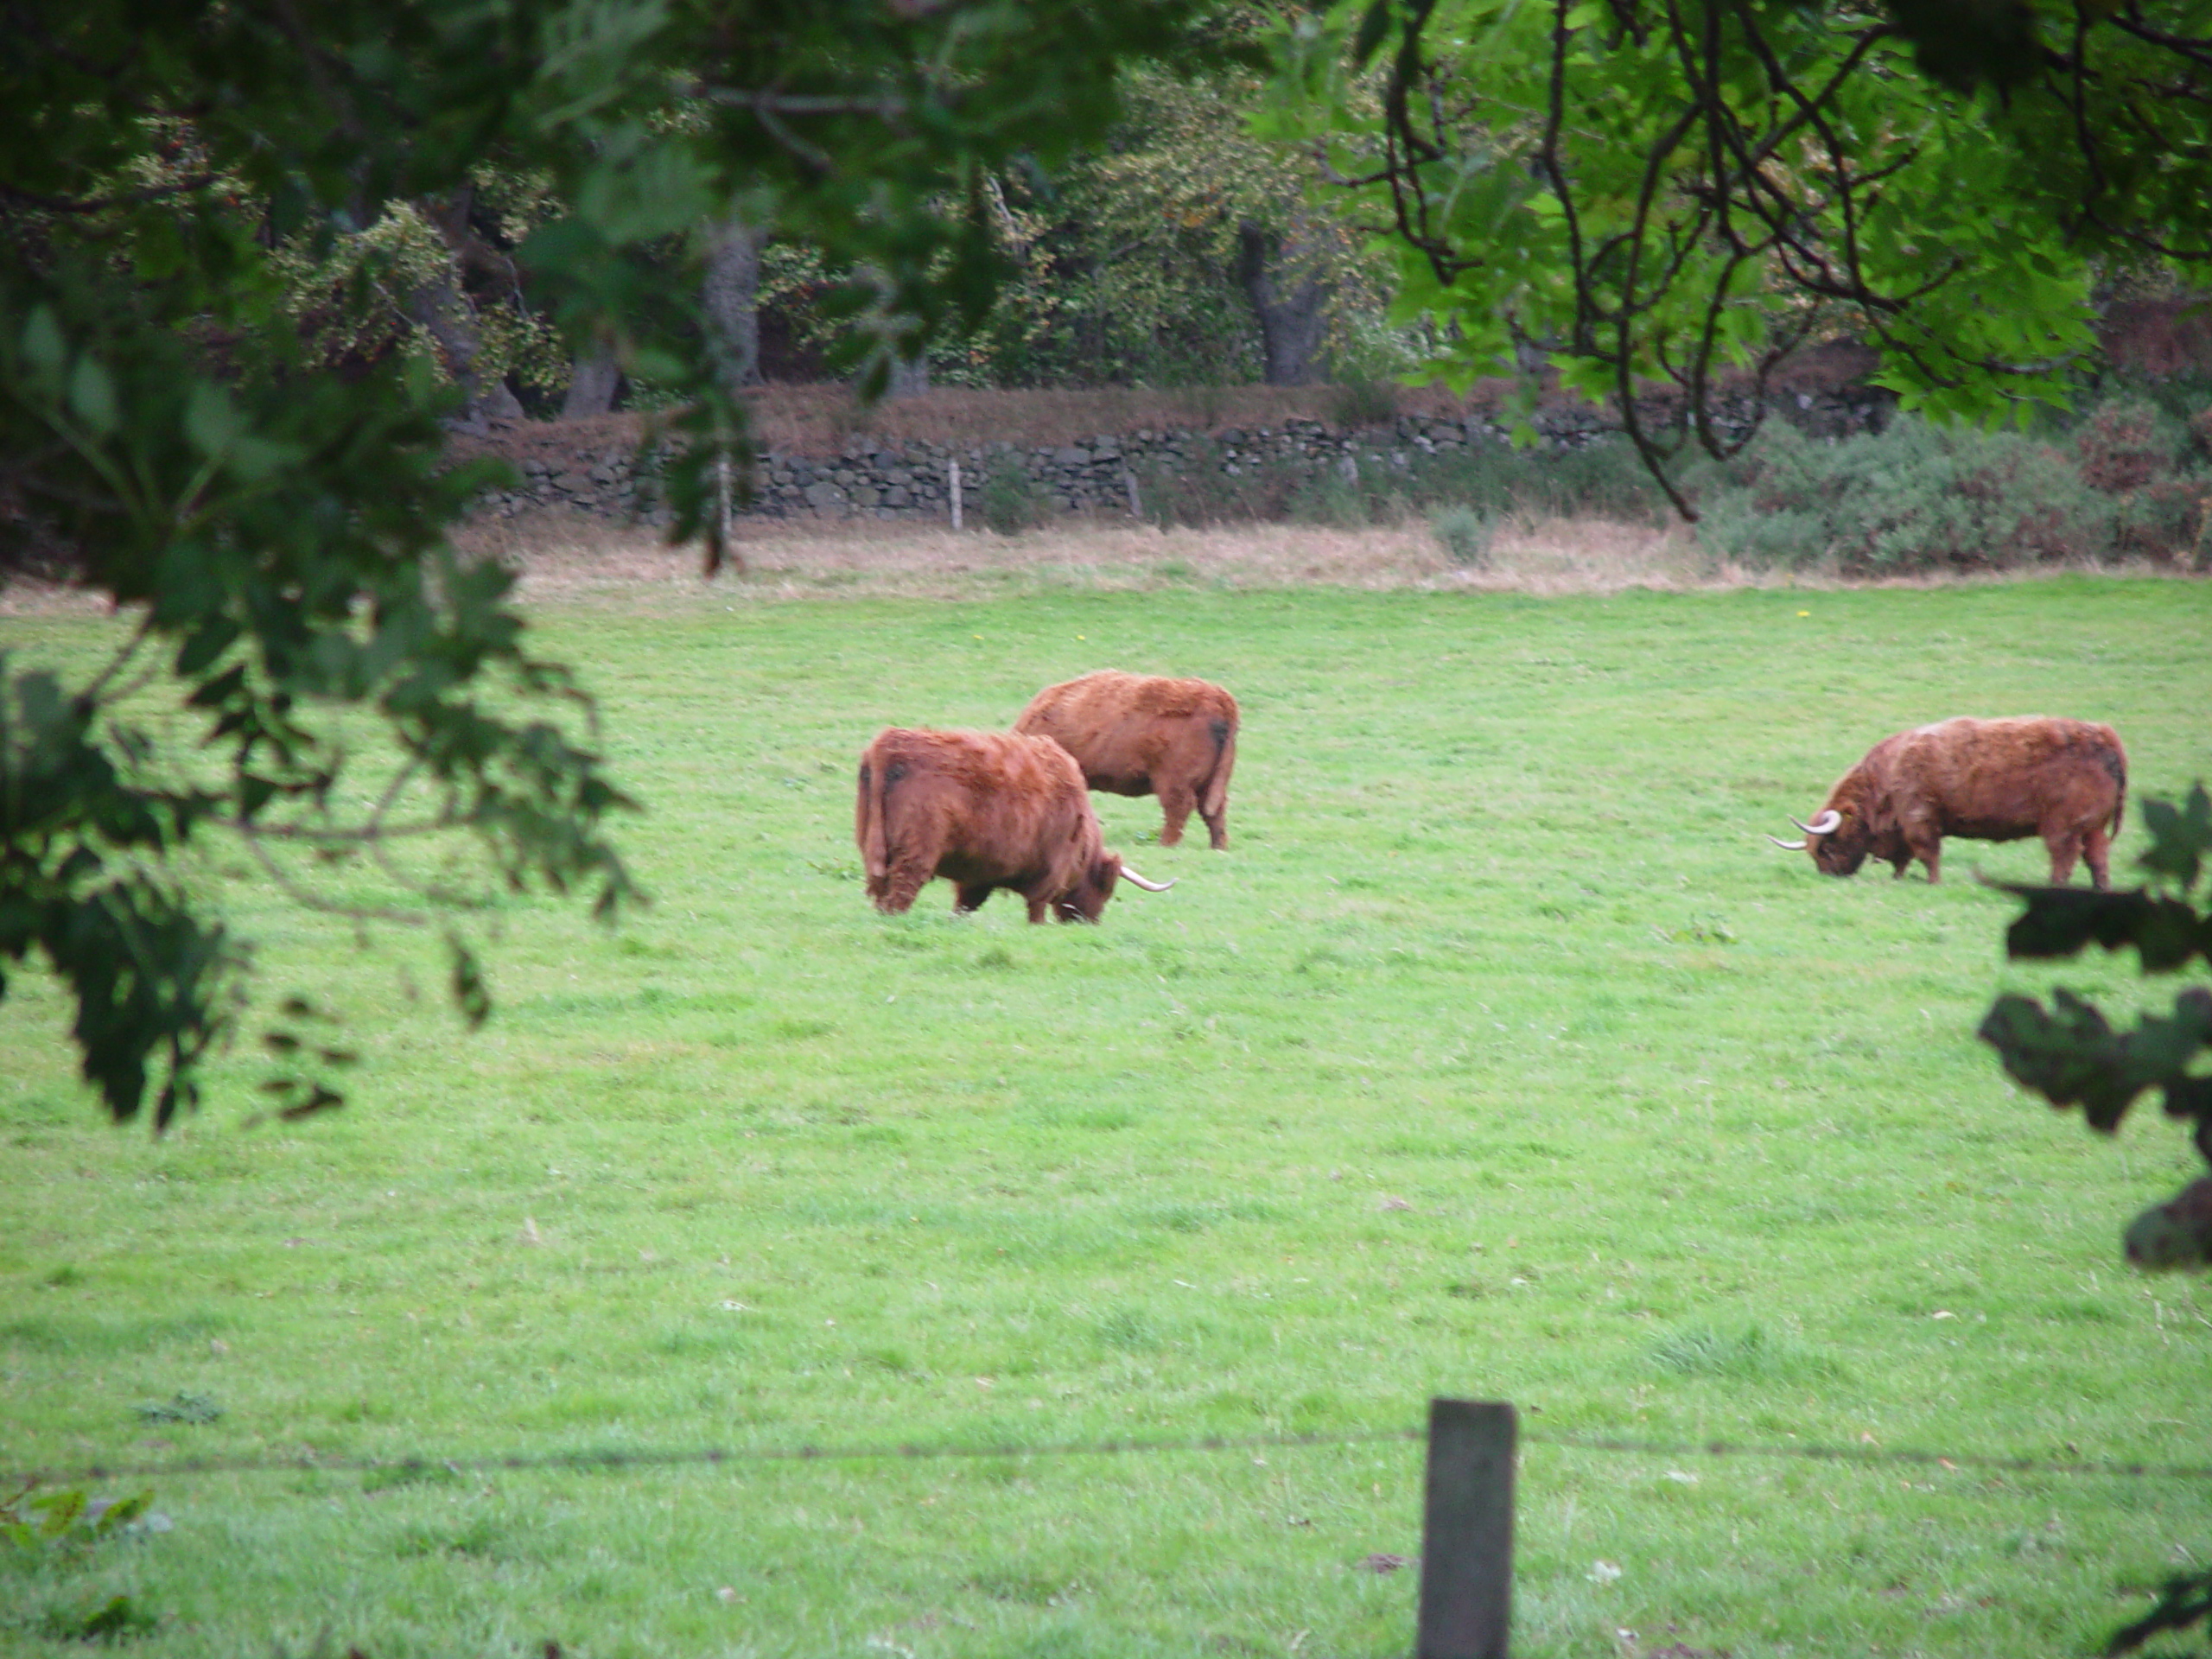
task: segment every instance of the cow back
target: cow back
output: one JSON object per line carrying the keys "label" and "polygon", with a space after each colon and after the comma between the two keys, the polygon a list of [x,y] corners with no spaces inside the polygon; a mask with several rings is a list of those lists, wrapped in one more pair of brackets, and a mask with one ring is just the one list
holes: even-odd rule
{"label": "cow back", "polygon": [[2117,733],[2107,724],[2033,715],[1986,721],[1961,716],[1900,734],[1892,766],[1895,788],[1951,833],[1999,838],[2031,834],[2050,824],[2088,824],[2116,821],[2125,789],[2126,756]]}
{"label": "cow back", "polygon": [[963,882],[1014,883],[1041,880],[1054,892],[1075,887],[1100,855],[1100,835],[1080,772],[1069,754],[1050,738],[1008,733],[890,728],[879,734],[864,753],[859,823],[864,855],[868,855],[869,787],[887,862],[904,855],[923,857],[938,874]]}
{"label": "cow back", "polygon": [[1073,754],[1092,787],[1138,789],[1170,763],[1191,773],[1193,785],[1210,772],[1235,735],[1239,718],[1236,700],[1225,689],[1204,680],[1142,676],[1103,670],[1041,690],[1014,722],[1015,732],[1050,735]]}

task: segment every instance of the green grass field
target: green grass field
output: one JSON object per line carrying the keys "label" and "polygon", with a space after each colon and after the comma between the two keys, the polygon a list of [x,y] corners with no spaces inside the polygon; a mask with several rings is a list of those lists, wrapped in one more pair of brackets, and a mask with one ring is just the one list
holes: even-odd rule
{"label": "green grass field", "polygon": [[[125,1594],[144,1656],[463,1655],[944,1656],[1395,1656],[1410,1649],[1416,1574],[1359,1571],[1370,1554],[1419,1551],[1418,1446],[481,1474],[441,1459],[615,1447],[1043,1444],[1411,1427],[1433,1393],[1512,1400],[1522,1409],[1516,1653],[2059,1655],[2088,1650],[2166,1573],[2212,1557],[2207,1483],[1573,1450],[1549,1435],[2206,1464],[2212,1294],[2120,1265],[2119,1228],[2192,1166],[2180,1134],[2147,1110],[2113,1144],[2011,1089],[1973,1030],[1995,989],[2068,982],[2127,1009],[2151,999],[2117,962],[2023,975],[2000,955],[2012,905],[1970,874],[2042,879],[2040,848],[1951,843],[1945,882],[1827,880],[1768,843],[1878,736],[1951,714],[2068,713],[2120,727],[2139,794],[2212,776],[2212,588],[2072,578],[1949,589],[1529,597],[1297,591],[744,604],[720,589],[569,601],[538,612],[546,647],[588,671],[620,775],[650,807],[624,843],[655,905],[611,937],[552,900],[509,909],[490,959],[499,1014],[469,1038],[437,995],[437,957],[387,933],[367,942],[238,887],[269,982],[339,1000],[365,1057],[349,1109],[291,1128],[244,1130],[258,1073],[242,1046],[182,1136],[107,1128],[73,1077],[60,1000],[32,974],[12,979],[0,1027],[0,1465],[238,1456],[429,1459],[425,1469],[152,1478],[168,1530],[73,1552],[0,1553],[0,1652],[70,1654],[87,1612]],[[1173,893],[1122,892],[1099,928],[1029,927],[1007,897],[957,922],[940,883],[904,918],[868,909],[851,839],[854,759],[883,724],[1005,725],[1039,685],[1096,666],[1201,674],[1231,686],[1245,710],[1226,854],[1152,846],[1153,803],[1098,798],[1109,840]],[[10,618],[0,644],[84,652],[106,624]],[[187,1394],[220,1408],[213,1422],[149,1422],[138,1409]]]}

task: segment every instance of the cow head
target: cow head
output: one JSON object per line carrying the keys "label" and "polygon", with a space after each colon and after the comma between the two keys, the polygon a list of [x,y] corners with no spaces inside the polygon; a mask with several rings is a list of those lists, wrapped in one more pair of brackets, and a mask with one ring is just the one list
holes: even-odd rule
{"label": "cow head", "polygon": [[1077,885],[1054,901],[1059,920],[1097,923],[1118,880],[1124,879],[1147,891],[1165,892],[1174,885],[1173,880],[1155,884],[1124,865],[1117,855],[1103,851]]}
{"label": "cow head", "polygon": [[1805,834],[1803,839],[1786,842],[1770,836],[1767,838],[1786,849],[1809,851],[1819,871],[1836,877],[1854,875],[1871,853],[1884,826],[1877,823],[1874,804],[1855,773],[1843,779],[1831,793],[1827,806],[1808,823],[1789,816],[1789,821]]}

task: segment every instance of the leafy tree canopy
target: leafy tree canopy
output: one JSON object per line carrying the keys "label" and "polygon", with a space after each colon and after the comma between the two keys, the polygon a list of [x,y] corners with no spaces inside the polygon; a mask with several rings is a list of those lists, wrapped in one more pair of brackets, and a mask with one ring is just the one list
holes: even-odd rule
{"label": "leafy tree canopy", "polygon": [[[1721,457],[1736,443],[1713,418],[1724,372],[1764,376],[1801,342],[1849,331],[1881,348],[1880,378],[1912,410],[1980,421],[2066,399],[2073,365],[2090,346],[2089,285],[2098,258],[2194,264],[2212,256],[2212,8],[2201,0],[1895,0],[1886,8],[1849,0],[1344,0],[1291,27],[1274,131],[1305,136],[1338,180],[1363,194],[1401,252],[1402,307],[1445,325],[1439,372],[1459,383],[1547,358],[1567,388],[1613,402],[1655,472],[1685,436]],[[1688,411],[1679,433],[1649,430],[1630,394],[1655,385],[1674,388]],[[1383,92],[1371,110],[1359,76],[1371,64],[1383,73]]]}
{"label": "leafy tree canopy", "polygon": [[[448,464],[441,441],[467,367],[443,339],[414,350],[393,305],[435,322],[416,229],[494,169],[567,207],[538,216],[515,255],[570,340],[597,336],[677,408],[687,447],[668,477],[681,536],[708,532],[715,460],[743,448],[743,407],[695,351],[696,316],[633,302],[640,248],[744,210],[811,239],[838,265],[874,273],[864,302],[890,307],[898,326],[874,335],[879,353],[911,350],[949,319],[981,315],[1004,267],[989,234],[983,180],[1025,155],[1049,162],[1106,130],[1124,60],[1192,54],[1195,0],[19,0],[0,57],[0,566],[65,569],[126,609],[126,638],[108,662],[81,671],[0,655],[0,967],[42,956],[73,995],[85,1073],[118,1119],[151,1102],[156,1126],[194,1103],[197,1065],[239,1018],[247,958],[193,871],[211,837],[232,836],[303,902],[448,927],[459,1004],[480,1020],[489,999],[461,919],[496,889],[582,891],[607,915],[637,897],[607,830],[629,803],[592,747],[589,702],[569,669],[533,654],[500,567],[455,559],[446,535],[491,471]],[[316,1012],[294,1001],[267,1036],[285,1111],[330,1105],[345,1051],[311,1038]]]}

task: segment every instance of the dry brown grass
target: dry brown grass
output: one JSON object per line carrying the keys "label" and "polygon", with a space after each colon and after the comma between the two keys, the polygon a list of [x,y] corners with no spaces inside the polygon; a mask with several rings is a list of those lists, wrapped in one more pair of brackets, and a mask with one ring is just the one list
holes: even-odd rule
{"label": "dry brown grass", "polygon": [[[75,588],[19,576],[0,583],[0,619],[13,617],[75,615],[97,616],[111,613],[114,607],[104,596]],[[9,644],[3,634],[0,635],[0,648]]]}
{"label": "dry brown grass", "polygon": [[972,599],[1045,592],[1255,589],[1323,585],[1366,590],[1496,591],[1549,595],[1611,593],[1636,588],[1688,591],[1752,587],[1926,586],[2019,579],[2016,576],[1905,579],[1874,585],[1815,574],[1753,572],[1707,560],[1688,528],[1661,529],[1596,519],[1554,519],[1502,527],[1482,570],[1452,566],[1424,522],[1357,531],[1282,524],[1161,531],[1149,527],[1077,521],[1010,538],[986,531],[884,523],[748,526],[739,545],[747,568],[704,584],[696,548],[670,548],[652,533],[575,514],[549,513],[472,527],[468,546],[509,558],[520,571],[524,601],[555,603],[604,599],[679,607],[840,596]]}
{"label": "dry brown grass", "polygon": [[[2051,574],[2050,567],[2007,574],[1897,578],[1872,583],[1813,572],[1754,572],[1707,559],[1687,527],[1662,529],[1599,519],[1550,519],[1500,528],[1484,569],[1455,568],[1423,521],[1359,531],[1280,524],[1174,531],[1079,520],[1019,536],[883,522],[746,525],[738,545],[747,569],[703,582],[698,547],[671,547],[653,531],[564,511],[467,524],[458,539],[464,554],[501,556],[517,568],[525,603],[600,602],[673,608],[843,596],[966,600],[1044,592],[1254,589],[1320,586],[1371,590],[1491,591],[1548,595],[1611,593],[1636,588],[1682,591],[1745,588],[1925,587],[1990,584]],[[107,601],[77,589],[22,581],[0,588],[0,617],[104,613]],[[2136,563],[2094,568],[2112,575],[2172,575],[2171,569]]]}

